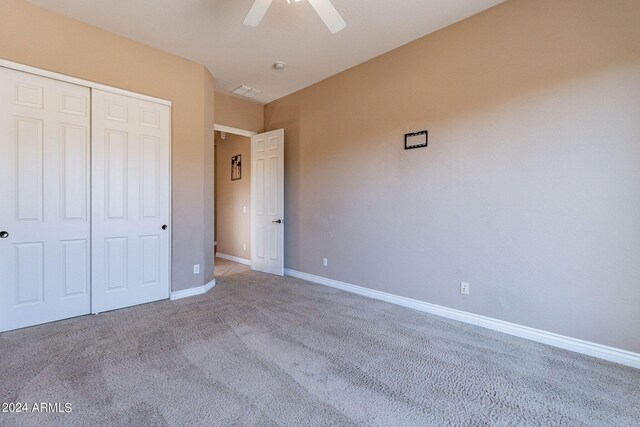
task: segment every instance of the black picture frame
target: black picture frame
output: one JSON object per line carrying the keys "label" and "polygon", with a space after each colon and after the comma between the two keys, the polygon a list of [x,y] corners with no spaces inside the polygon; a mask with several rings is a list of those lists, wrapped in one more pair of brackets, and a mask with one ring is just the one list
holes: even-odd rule
{"label": "black picture frame", "polygon": [[232,181],[239,180],[241,179],[242,173],[241,155],[239,154],[231,157],[231,179]]}
{"label": "black picture frame", "polygon": [[[405,134],[404,143],[404,149],[406,150],[418,148],[427,147],[428,145],[428,130],[421,131]],[[424,138],[421,137],[424,136]]]}

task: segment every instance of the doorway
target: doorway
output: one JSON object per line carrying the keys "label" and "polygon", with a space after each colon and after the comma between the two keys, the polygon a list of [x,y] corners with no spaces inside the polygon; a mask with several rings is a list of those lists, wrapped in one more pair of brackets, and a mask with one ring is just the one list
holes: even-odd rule
{"label": "doorway", "polygon": [[215,226],[216,245],[214,251],[215,276],[219,277],[234,272],[247,270],[251,265],[251,136],[216,130],[215,135]]}
{"label": "doorway", "polygon": [[216,170],[214,200],[216,246],[214,250],[215,264],[217,259],[224,259],[238,264],[250,266],[254,270],[284,276],[284,130],[280,129],[259,134],[215,124],[215,154]]}

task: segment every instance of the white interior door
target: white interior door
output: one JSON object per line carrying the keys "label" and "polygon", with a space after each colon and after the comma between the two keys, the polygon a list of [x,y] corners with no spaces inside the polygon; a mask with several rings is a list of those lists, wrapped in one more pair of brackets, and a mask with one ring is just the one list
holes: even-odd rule
{"label": "white interior door", "polygon": [[252,136],[251,172],[252,180],[251,190],[252,196],[252,234],[252,269],[281,276],[284,275],[284,130],[280,129]]}
{"label": "white interior door", "polygon": [[170,235],[169,223],[170,207],[170,110],[168,106],[93,89],[92,101],[92,312],[96,313],[168,298],[170,263],[169,255]]}
{"label": "white interior door", "polygon": [[88,88],[0,67],[0,332],[90,313],[90,293],[89,138],[89,108],[90,92]]}

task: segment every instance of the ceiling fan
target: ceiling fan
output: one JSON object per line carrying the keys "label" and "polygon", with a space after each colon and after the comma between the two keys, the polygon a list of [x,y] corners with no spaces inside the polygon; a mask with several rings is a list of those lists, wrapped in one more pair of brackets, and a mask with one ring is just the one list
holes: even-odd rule
{"label": "ceiling fan", "polygon": [[[346,23],[333,5],[330,0],[308,0],[311,5],[331,32],[335,34],[346,27]],[[256,26],[259,24],[266,13],[273,0],[255,0],[244,21],[244,24],[250,26]],[[294,0],[293,1],[298,2],[302,0]],[[290,4],[292,0],[287,0]]]}

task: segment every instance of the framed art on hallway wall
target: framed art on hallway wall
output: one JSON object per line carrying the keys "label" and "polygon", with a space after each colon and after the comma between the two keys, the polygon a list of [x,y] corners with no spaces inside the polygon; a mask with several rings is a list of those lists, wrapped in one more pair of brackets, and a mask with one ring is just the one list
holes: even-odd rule
{"label": "framed art on hallway wall", "polygon": [[241,156],[240,154],[238,155],[232,156],[231,161],[231,180],[233,181],[242,179],[241,178]]}

